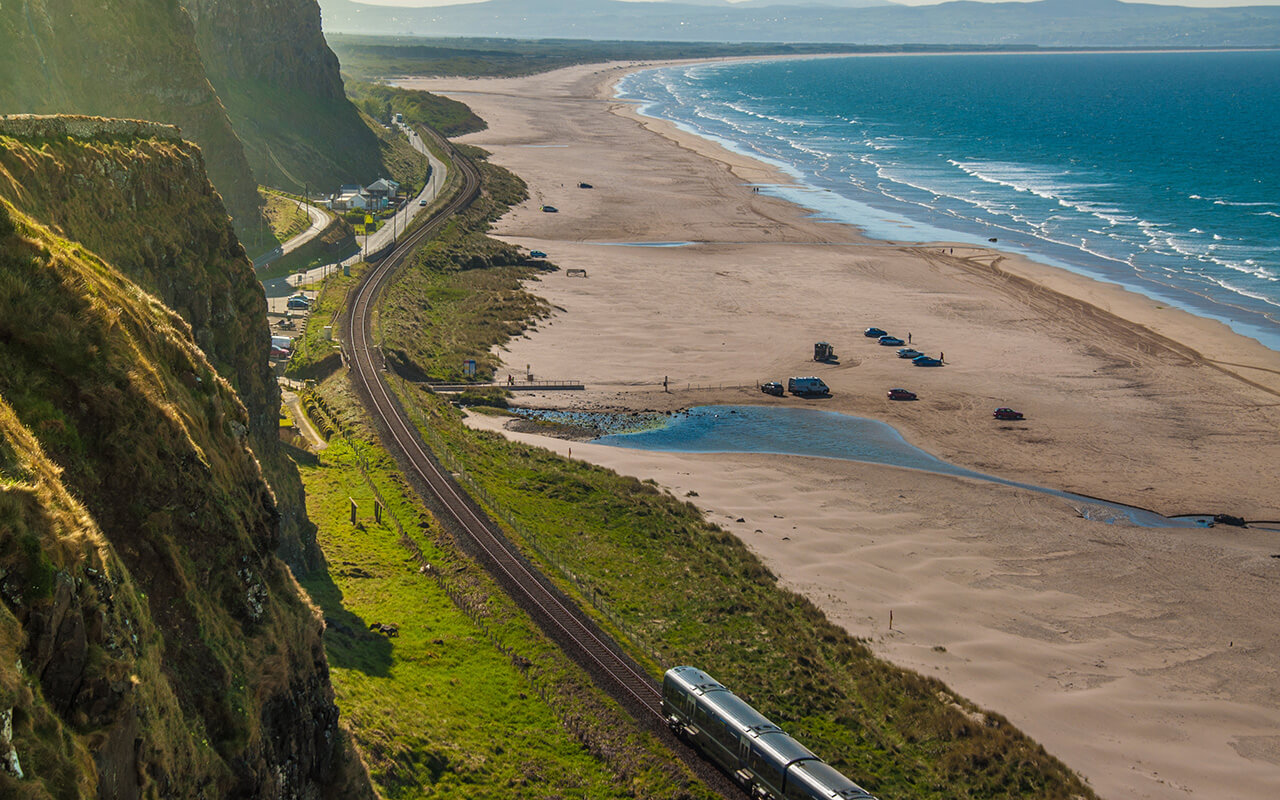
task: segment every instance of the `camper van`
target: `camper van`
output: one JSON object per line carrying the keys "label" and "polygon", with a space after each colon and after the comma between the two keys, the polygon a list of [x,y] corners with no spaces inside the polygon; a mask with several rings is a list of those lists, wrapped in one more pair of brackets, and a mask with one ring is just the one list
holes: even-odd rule
{"label": "camper van", "polygon": [[788,379],[788,391],[793,394],[798,395],[820,395],[825,396],[830,394],[829,388],[820,378],[814,377],[793,377]]}

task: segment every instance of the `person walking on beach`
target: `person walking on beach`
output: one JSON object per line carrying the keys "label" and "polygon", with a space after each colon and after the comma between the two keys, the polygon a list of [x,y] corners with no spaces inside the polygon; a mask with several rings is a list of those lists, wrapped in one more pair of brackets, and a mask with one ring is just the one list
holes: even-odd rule
{"label": "person walking on beach", "polygon": [[908,344],[912,344],[912,335],[910,331],[908,334],[908,341],[907,339]]}
{"label": "person walking on beach", "polygon": [[940,351],[940,353],[939,360],[945,362],[945,353]]}
{"label": "person walking on beach", "polygon": [[668,392],[668,377],[664,376],[663,384],[664,392]]}

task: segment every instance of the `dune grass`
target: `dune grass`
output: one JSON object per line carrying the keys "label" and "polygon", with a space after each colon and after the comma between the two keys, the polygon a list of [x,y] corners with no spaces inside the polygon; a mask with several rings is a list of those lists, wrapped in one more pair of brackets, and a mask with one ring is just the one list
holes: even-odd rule
{"label": "dune grass", "polygon": [[[522,289],[522,284],[549,266],[528,264],[519,249],[485,235],[493,221],[507,208],[527,197],[525,186],[516,176],[483,160],[485,153],[475,148],[466,148],[480,169],[484,188],[481,197],[415,254],[412,262],[387,290],[381,308],[379,332],[387,347],[388,359],[402,375],[439,381],[493,380],[499,361],[491,348],[522,332],[531,321],[549,313],[548,305]],[[478,369],[473,379],[463,374],[462,364],[465,359],[476,359]]]}
{"label": "dune grass", "polygon": [[457,412],[434,396],[402,383],[400,388],[428,442],[447,453],[446,463],[467,475],[476,495],[508,523],[520,548],[603,622],[623,631],[638,659],[660,668],[689,663],[707,670],[844,772],[882,797],[947,798],[1094,797],[1082,780],[1000,716],[980,710],[936,680],[894,666],[874,656],[864,644],[828,620],[809,600],[779,585],[774,575],[733,535],[706,521],[699,509],[652,484],[462,426]]}

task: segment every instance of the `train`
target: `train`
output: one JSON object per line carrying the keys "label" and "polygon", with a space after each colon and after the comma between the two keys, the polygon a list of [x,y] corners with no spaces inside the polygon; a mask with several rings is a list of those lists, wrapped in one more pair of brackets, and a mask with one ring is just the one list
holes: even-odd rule
{"label": "train", "polygon": [[661,708],[667,723],[676,735],[692,744],[733,778],[750,796],[759,800],[877,800],[874,796],[826,763],[702,670],[689,666],[677,666],[666,671],[663,681]]}

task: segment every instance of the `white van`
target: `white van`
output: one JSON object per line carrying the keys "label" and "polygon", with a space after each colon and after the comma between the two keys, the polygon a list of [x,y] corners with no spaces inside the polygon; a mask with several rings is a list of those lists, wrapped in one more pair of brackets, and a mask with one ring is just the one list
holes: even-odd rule
{"label": "white van", "polygon": [[793,394],[800,395],[830,395],[829,387],[819,378],[810,376],[811,377],[793,377],[788,379],[788,391]]}

